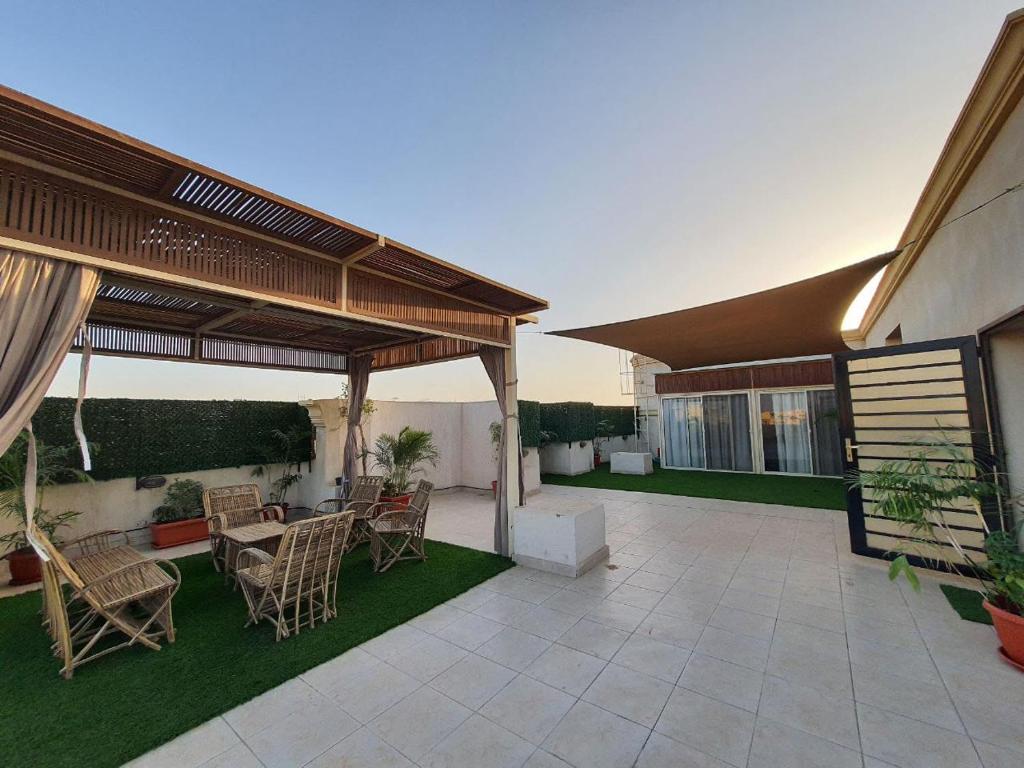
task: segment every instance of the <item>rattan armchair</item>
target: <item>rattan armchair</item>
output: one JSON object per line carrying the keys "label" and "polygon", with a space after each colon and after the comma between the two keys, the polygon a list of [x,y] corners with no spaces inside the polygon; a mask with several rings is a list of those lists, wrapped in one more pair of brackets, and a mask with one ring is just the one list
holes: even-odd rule
{"label": "rattan armchair", "polygon": [[370,524],[370,534],[371,556],[375,572],[382,572],[387,570],[395,563],[402,560],[426,560],[424,545],[425,525],[433,484],[425,480],[420,480],[408,507],[385,512],[377,516]]}
{"label": "rattan armchair", "polygon": [[348,552],[360,544],[369,541],[369,525],[376,515],[387,509],[389,505],[379,502],[384,482],[384,476],[365,475],[357,477],[353,483],[348,500],[328,499],[319,503],[314,510],[314,516],[342,512],[352,512],[354,516],[352,530],[349,535],[345,551]]}
{"label": "rattan armchair", "polygon": [[276,554],[272,556],[260,549],[248,548],[239,552],[237,576],[247,604],[249,615],[248,626],[265,618],[275,626],[277,641],[299,632],[302,626],[314,627],[317,621],[326,622],[337,615],[336,602],[337,582],[341,556],[352,525],[353,513],[347,512],[314,517],[288,525]]}
{"label": "rattan armchair", "polygon": [[219,571],[225,570],[225,547],[221,532],[225,530],[266,521],[272,519],[283,523],[285,516],[283,508],[277,505],[268,505],[263,503],[259,487],[255,484],[244,484],[232,486],[205,489],[203,493],[203,504],[208,526],[211,552],[215,568]]}
{"label": "rattan armchair", "polygon": [[[180,585],[181,577],[177,567],[170,561],[148,559],[128,547],[120,548],[121,554],[114,560],[104,557],[110,550],[83,556],[71,561],[47,539],[43,532],[33,526],[32,538],[45,556],[43,565],[46,623],[53,640],[53,652],[64,662],[60,673],[66,678],[71,678],[76,667],[117,650],[139,644],[158,651],[161,637],[173,644],[175,637],[172,614],[172,600]],[[97,645],[102,638],[118,634],[124,637],[121,642]],[[67,592],[61,583],[62,579],[67,583]]]}

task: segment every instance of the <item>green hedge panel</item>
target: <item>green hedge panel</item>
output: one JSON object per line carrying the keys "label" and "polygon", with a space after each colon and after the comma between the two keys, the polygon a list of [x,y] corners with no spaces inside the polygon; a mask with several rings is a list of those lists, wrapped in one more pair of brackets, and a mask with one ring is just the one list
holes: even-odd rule
{"label": "green hedge panel", "polygon": [[541,429],[540,422],[540,403],[536,401],[518,400],[521,442],[523,447],[538,447],[540,443],[540,433]]}
{"label": "green hedge panel", "polygon": [[588,402],[563,402],[559,403],[540,403],[540,427],[542,431],[554,433],[557,437],[556,442],[571,442],[579,440],[592,440],[596,435],[596,427],[595,408],[593,404]]}
{"label": "green hedge panel", "polygon": [[594,406],[596,422],[607,421],[611,428],[611,436],[631,435],[635,434],[634,415],[634,410],[632,406]]}
{"label": "green hedge panel", "polygon": [[[265,448],[271,444],[273,429],[287,431],[296,425],[301,431],[312,432],[307,410],[296,403],[263,401],[217,401],[110,399],[89,399],[83,403],[83,420],[86,436],[94,448],[92,477],[97,480],[183,472],[258,464],[263,461]],[[33,428],[38,438],[47,444],[60,445],[75,443],[72,425],[74,400],[70,398],[46,398],[33,419]],[[300,458],[305,462],[311,458],[308,446]]]}

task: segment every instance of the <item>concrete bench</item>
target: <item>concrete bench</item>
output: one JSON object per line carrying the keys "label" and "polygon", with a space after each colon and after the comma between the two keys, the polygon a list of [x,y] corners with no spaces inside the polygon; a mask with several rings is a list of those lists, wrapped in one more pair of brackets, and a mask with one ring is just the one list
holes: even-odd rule
{"label": "concrete bench", "polygon": [[513,510],[514,538],[514,559],[519,565],[571,577],[577,577],[608,557],[609,550],[605,537],[605,511],[602,503],[557,496],[545,497],[541,495],[530,500],[527,506]]}
{"label": "concrete bench", "polygon": [[616,474],[644,475],[653,474],[653,464],[652,455],[648,453],[614,452],[611,456],[611,473]]}

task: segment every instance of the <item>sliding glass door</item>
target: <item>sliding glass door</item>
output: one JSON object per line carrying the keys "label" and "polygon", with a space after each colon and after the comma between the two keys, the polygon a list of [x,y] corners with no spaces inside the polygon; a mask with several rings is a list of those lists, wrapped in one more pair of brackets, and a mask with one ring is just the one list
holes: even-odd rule
{"label": "sliding glass door", "polygon": [[803,391],[760,393],[760,404],[764,466],[765,472],[812,474],[812,466],[807,404],[807,393]]}
{"label": "sliding glass door", "polygon": [[703,406],[706,464],[707,469],[742,471],[753,471],[753,464],[750,425],[749,399],[746,394],[726,394],[703,396]]}
{"label": "sliding glass door", "polygon": [[837,476],[843,474],[842,449],[838,423],[838,411],[835,390],[811,390],[807,391],[810,424],[813,467],[814,474]]}
{"label": "sliding glass door", "polygon": [[665,445],[664,462],[666,466],[678,468],[705,468],[704,455],[703,422],[700,396],[663,399],[663,424]]}
{"label": "sliding glass door", "polygon": [[753,464],[750,425],[749,400],[747,394],[723,394],[663,399],[662,411],[665,439],[664,466],[676,468],[699,468],[740,471],[753,471]]}

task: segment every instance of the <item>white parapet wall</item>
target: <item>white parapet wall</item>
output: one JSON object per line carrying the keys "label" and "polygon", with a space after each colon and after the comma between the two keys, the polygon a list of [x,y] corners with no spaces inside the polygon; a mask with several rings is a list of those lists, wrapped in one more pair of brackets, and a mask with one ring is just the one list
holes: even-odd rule
{"label": "white parapet wall", "polygon": [[544,473],[573,476],[594,470],[594,450],[592,441],[587,440],[568,443],[553,443],[540,448],[540,471]]}

